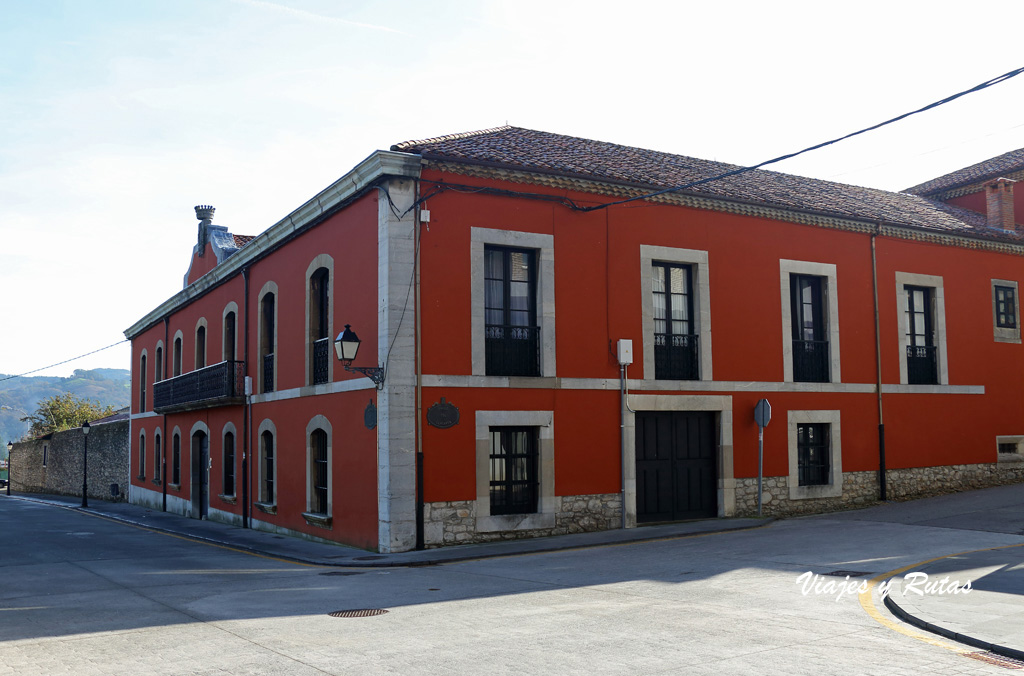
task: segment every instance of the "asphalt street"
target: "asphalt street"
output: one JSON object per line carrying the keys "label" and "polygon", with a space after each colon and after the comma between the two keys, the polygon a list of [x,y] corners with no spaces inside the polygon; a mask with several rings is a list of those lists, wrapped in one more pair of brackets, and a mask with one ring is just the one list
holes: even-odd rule
{"label": "asphalt street", "polygon": [[[100,505],[89,512],[16,497],[0,498],[0,674],[638,674],[937,674],[1002,673],[1019,666],[999,655],[924,631],[897,618],[882,602],[879,582],[904,580],[907,572],[974,574],[971,594],[908,596],[894,582],[888,594],[910,612],[980,631],[983,624],[999,642],[1018,640],[997,626],[1024,609],[1018,575],[1024,555],[1024,485],[836,514],[737,526],[717,533],[726,524],[656,531],[657,539],[634,542],[623,540],[549,540],[548,551],[461,549],[455,559],[404,563],[364,552],[271,536],[230,542],[228,530],[176,517],[179,533],[163,532],[164,515],[129,506]],[[870,582],[871,590],[862,594],[841,585]],[[814,576],[825,582],[816,588],[805,585]],[[307,561],[295,561],[296,547],[307,554]]]}

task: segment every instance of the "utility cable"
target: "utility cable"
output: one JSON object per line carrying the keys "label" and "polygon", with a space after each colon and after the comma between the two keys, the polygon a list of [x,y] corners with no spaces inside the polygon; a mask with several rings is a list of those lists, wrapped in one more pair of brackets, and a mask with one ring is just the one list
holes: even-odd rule
{"label": "utility cable", "polygon": [[68,363],[98,353],[129,341],[126,339],[104,347],[54,364],[16,375],[11,375],[0,379],[0,382],[16,378],[22,377]]}

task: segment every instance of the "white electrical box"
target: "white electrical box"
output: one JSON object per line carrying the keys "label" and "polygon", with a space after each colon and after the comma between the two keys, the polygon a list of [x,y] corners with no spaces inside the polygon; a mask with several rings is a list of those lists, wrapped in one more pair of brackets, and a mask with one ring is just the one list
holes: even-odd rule
{"label": "white electrical box", "polygon": [[633,344],[631,339],[619,339],[617,345],[617,354],[619,365],[627,366],[633,363]]}
{"label": "white electrical box", "polygon": [[423,208],[420,212],[420,221],[424,223],[429,223],[431,216],[430,211]]}
{"label": "white electrical box", "polygon": [[251,396],[253,392],[253,382],[252,377],[246,376],[244,380],[244,394],[247,396]]}

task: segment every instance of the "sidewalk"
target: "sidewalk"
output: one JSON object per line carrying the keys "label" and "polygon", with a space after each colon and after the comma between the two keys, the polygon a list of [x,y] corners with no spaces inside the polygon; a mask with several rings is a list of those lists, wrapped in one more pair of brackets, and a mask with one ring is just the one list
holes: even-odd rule
{"label": "sidewalk", "polygon": [[112,519],[132,525],[263,556],[319,566],[364,567],[424,566],[476,559],[544,552],[701,535],[766,526],[775,519],[768,518],[714,519],[540,538],[528,538],[483,544],[471,544],[390,554],[382,554],[336,544],[317,542],[204,520],[198,520],[123,502],[90,501],[88,508],[81,509],[81,498],[31,493],[12,494],[12,498],[40,502]]}

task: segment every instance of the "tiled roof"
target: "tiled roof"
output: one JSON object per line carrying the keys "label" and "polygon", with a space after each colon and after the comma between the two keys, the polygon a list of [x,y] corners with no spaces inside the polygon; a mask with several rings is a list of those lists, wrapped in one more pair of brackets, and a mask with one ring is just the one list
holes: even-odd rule
{"label": "tiled roof", "polygon": [[960,187],[967,186],[1002,177],[1008,174],[1024,171],[1024,148],[1012,151],[953,172],[907,189],[906,192],[922,196],[934,195]]}
{"label": "tiled roof", "polygon": [[[418,154],[427,159],[583,178],[595,181],[655,189],[679,186],[740,168],[734,165],[626,146],[509,126],[395,144],[390,150]],[[804,212],[822,213],[838,217],[905,225],[952,233],[986,234],[997,239],[1012,238],[1000,231],[986,229],[984,216],[917,195],[890,192],[763,170],[755,170],[708,183],[680,192]]]}
{"label": "tiled roof", "polygon": [[251,241],[256,237],[254,236],[232,234],[234,241],[236,247],[241,248]]}

